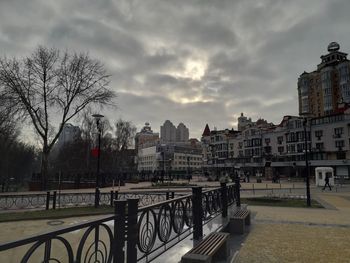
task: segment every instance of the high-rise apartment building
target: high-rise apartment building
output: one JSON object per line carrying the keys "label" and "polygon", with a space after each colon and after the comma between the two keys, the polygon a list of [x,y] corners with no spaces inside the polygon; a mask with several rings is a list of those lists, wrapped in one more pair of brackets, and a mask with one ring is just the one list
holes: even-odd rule
{"label": "high-rise apartment building", "polygon": [[168,120],[166,120],[162,126],[160,128],[160,137],[162,142],[175,142],[176,140],[176,128],[172,122]]}
{"label": "high-rise apartment building", "polygon": [[175,125],[171,122],[172,121],[166,120],[162,126],[160,128],[160,138],[162,143],[175,142],[187,142],[189,139],[189,129],[182,123],[180,123],[177,127],[176,129]]}
{"label": "high-rise apartment building", "polygon": [[179,142],[187,142],[189,139],[189,129],[182,123],[181,123],[177,126],[176,133],[176,141]]}
{"label": "high-rise apartment building", "polygon": [[328,45],[328,54],[321,56],[321,62],[315,71],[309,73],[305,72],[301,74],[298,80],[299,115],[306,116],[315,117],[328,115],[340,112],[344,110],[350,102],[350,62],[347,58],[347,54],[339,51],[340,47],[338,43],[333,42]]}
{"label": "high-rise apartment building", "polygon": [[72,125],[71,123],[66,123],[63,127],[61,134],[59,136],[57,143],[57,147],[59,148],[63,146],[64,144],[73,142],[74,141],[80,138],[81,134],[81,131],[79,127],[77,126]]}

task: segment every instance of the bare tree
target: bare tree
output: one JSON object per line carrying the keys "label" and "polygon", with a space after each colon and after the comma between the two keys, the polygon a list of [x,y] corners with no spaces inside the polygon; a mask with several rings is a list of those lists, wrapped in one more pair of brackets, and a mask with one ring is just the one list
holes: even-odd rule
{"label": "bare tree", "polygon": [[125,150],[129,148],[129,146],[131,146],[133,139],[136,133],[136,127],[129,121],[125,121],[121,119],[119,119],[119,120],[115,122],[115,142],[116,150],[119,151]]}
{"label": "bare tree", "polygon": [[15,58],[10,60],[6,58],[0,59],[0,95],[5,101],[7,106],[15,110],[15,112],[27,118],[40,138],[42,145],[42,161],[41,165],[42,183],[43,188],[47,188],[48,172],[48,158],[51,150],[58,138],[65,124],[84,110],[89,105],[96,105],[100,106],[104,105],[111,104],[115,95],[108,87],[109,81],[109,77],[104,67],[99,61],[91,59],[88,54],[79,54],[75,53],[71,54],[66,51],[61,55],[57,49],[50,49],[39,46],[31,56],[19,60]]}

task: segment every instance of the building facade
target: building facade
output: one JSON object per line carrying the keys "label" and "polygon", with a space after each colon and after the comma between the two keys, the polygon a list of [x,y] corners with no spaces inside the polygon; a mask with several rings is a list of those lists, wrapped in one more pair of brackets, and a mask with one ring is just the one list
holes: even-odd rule
{"label": "building facade", "polygon": [[159,142],[159,133],[155,133],[151,128],[150,124],[147,122],[146,122],[144,127],[142,128],[140,132],[136,133],[135,138],[135,148],[136,152],[137,152],[139,148],[144,148],[142,147],[153,145]]}
{"label": "building facade", "polygon": [[322,166],[330,166],[334,168],[337,176],[349,177],[350,171],[350,109],[341,113],[325,116],[305,119],[297,116],[285,116],[279,125],[256,125],[247,127],[244,131],[225,130],[208,132],[207,126],[202,136],[203,150],[203,167],[214,172],[218,170],[223,171],[232,171],[232,169],[237,169],[250,172],[250,174],[264,173],[269,177],[276,173],[288,176],[302,176],[305,172],[305,168],[306,164],[305,159],[307,155],[311,169]]}
{"label": "building facade", "polygon": [[328,54],[321,56],[321,62],[315,71],[309,73],[305,72],[301,74],[298,80],[298,89],[299,113],[301,116],[316,117],[328,115],[337,113],[343,110],[350,102],[350,62],[347,58],[347,54],[339,51],[340,47],[338,43],[333,42],[328,45]]}
{"label": "building facade", "polygon": [[162,143],[177,142],[187,142],[189,139],[189,130],[183,123],[179,123],[179,124],[176,128],[175,126],[171,121],[167,120],[166,120],[162,126],[160,128],[160,139]]}
{"label": "building facade", "polygon": [[195,145],[188,143],[171,143],[163,144],[165,143],[160,143],[156,145],[139,149],[138,156],[138,172],[159,172],[164,171],[167,175],[171,174],[173,176],[181,175],[184,176],[190,173],[201,171],[202,167],[202,154],[200,145]]}
{"label": "building facade", "polygon": [[185,142],[189,140],[189,129],[182,123],[181,123],[177,126],[176,131],[176,141],[179,142]]}
{"label": "building facade", "polygon": [[72,142],[77,139],[81,137],[81,132],[80,128],[69,123],[66,123],[63,127],[61,134],[59,136],[57,143],[57,148],[62,148],[60,147],[67,143]]}

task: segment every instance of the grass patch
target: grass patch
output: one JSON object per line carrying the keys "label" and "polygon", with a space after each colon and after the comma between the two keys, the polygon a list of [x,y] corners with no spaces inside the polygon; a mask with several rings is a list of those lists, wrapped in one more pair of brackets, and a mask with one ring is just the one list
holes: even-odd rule
{"label": "grass patch", "polygon": [[[283,198],[272,197],[256,197],[252,198],[241,198],[241,202],[249,205],[256,206],[267,206],[286,207],[300,207],[305,208],[307,207],[306,200],[304,199]],[[324,208],[320,203],[315,200],[311,200],[311,207],[314,208]]]}
{"label": "grass patch", "polygon": [[0,213],[0,222],[18,221],[25,220],[53,219],[57,219],[70,217],[81,216],[96,215],[109,214],[114,212],[114,208],[107,206],[101,206],[97,209],[92,206],[90,207],[77,207],[46,210],[35,211],[15,212],[10,212]]}

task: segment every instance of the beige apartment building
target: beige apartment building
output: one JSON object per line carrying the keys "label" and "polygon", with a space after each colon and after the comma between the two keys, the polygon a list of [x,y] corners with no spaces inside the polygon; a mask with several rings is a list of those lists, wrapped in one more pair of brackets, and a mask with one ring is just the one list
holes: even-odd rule
{"label": "beige apartment building", "polygon": [[350,62],[347,58],[347,54],[339,51],[340,47],[338,43],[333,42],[328,45],[328,54],[321,56],[321,62],[315,71],[309,73],[305,72],[301,74],[298,80],[299,116],[317,117],[338,113],[349,107],[350,101]]}

